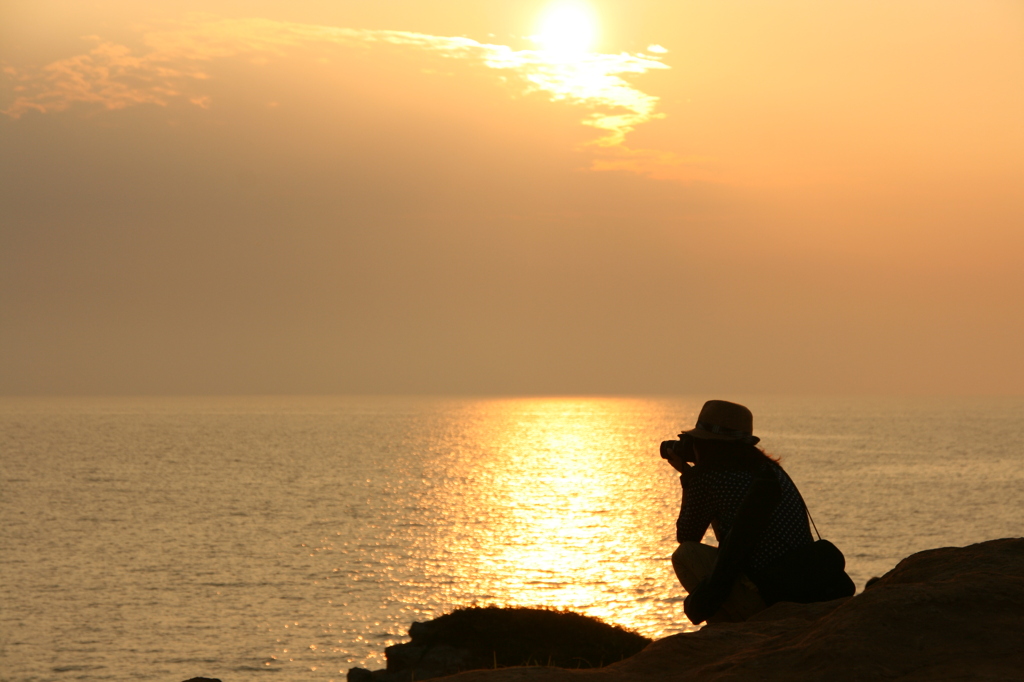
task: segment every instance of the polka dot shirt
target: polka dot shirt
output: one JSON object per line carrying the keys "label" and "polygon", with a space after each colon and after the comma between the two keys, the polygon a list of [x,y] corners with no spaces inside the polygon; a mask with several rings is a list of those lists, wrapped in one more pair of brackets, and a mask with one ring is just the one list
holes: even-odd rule
{"label": "polka dot shirt", "polygon": [[[754,479],[754,474],[748,471],[710,469],[697,465],[681,477],[684,489],[682,506],[677,523],[677,541],[701,541],[709,525],[711,524],[720,543],[725,538],[735,523],[738,510]],[[777,478],[781,488],[781,498],[760,538],[743,568],[747,572],[761,570],[791,549],[813,542],[803,502],[794,483],[780,466],[771,463],[770,468]]]}

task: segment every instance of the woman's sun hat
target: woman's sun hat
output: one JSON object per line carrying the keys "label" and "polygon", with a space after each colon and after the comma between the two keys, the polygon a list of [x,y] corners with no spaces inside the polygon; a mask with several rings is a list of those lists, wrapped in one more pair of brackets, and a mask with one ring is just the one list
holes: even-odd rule
{"label": "woman's sun hat", "polygon": [[680,437],[687,435],[695,438],[709,440],[728,440],[741,441],[754,446],[760,439],[752,434],[752,413],[748,408],[742,405],[722,400],[709,400],[703,405],[694,428],[681,433]]}

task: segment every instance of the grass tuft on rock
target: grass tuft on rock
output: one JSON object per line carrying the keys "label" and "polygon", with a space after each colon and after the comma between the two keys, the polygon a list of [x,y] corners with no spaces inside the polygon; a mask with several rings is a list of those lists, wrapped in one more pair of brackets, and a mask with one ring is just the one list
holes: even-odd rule
{"label": "grass tuft on rock", "polygon": [[594,668],[619,661],[640,652],[651,640],[635,632],[579,613],[539,608],[487,606],[481,607],[474,606],[455,610],[426,623],[416,623],[409,631],[412,645],[429,647],[448,645],[470,650],[477,665],[472,667],[551,666],[570,668]]}

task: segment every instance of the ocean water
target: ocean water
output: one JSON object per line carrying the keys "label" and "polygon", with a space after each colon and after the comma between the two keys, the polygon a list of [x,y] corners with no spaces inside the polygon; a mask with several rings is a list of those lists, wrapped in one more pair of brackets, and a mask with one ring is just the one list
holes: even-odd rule
{"label": "ocean water", "polygon": [[[268,397],[264,398],[0,399],[0,680],[182,680],[199,675],[239,680],[341,680],[350,666],[382,667],[384,646],[403,641],[409,624],[470,604],[537,605],[576,610],[659,637],[690,629],[669,560],[680,498],[678,478],[657,453],[658,442],[693,424],[702,398],[493,398]],[[764,448],[778,456],[804,494],[821,534],[841,547],[858,588],[914,551],[1024,534],[1024,399],[870,399],[746,397]]]}

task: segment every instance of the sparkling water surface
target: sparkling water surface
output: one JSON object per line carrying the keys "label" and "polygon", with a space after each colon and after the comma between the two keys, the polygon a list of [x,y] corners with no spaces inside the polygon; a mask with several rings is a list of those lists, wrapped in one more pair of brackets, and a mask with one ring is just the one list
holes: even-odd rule
{"label": "sparkling water surface", "polygon": [[[572,609],[658,637],[690,629],[669,560],[680,498],[679,478],[658,456],[657,443],[692,425],[704,398],[519,398],[247,397],[243,398],[0,398],[0,680],[183,680],[200,674],[225,680],[341,680],[350,666],[383,667],[383,647],[403,641],[409,624],[470,604],[535,605]],[[1024,534],[1024,399],[876,399],[732,397],[751,406],[763,447],[780,458],[802,492],[822,534],[843,549],[858,588],[914,551]]]}

